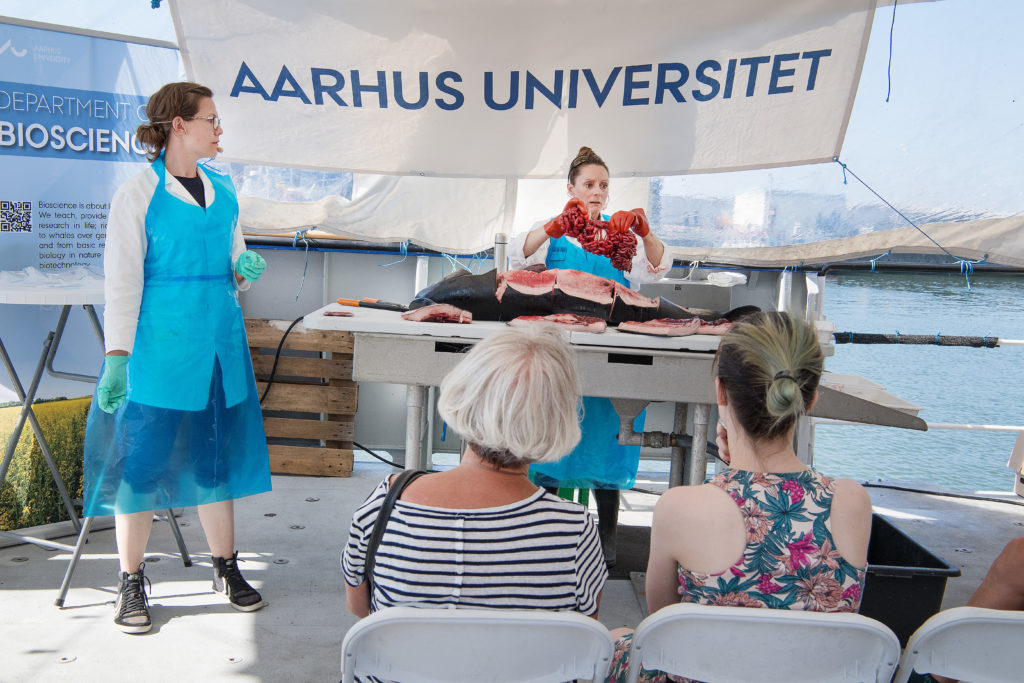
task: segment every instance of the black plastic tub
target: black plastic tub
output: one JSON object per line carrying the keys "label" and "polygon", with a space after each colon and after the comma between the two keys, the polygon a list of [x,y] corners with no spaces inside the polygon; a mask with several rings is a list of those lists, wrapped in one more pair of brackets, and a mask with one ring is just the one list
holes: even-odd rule
{"label": "black plastic tub", "polygon": [[868,568],[863,598],[859,613],[882,622],[892,629],[904,646],[911,635],[922,623],[940,610],[947,578],[960,576],[961,571],[927,549],[882,516],[874,513],[868,553]]}

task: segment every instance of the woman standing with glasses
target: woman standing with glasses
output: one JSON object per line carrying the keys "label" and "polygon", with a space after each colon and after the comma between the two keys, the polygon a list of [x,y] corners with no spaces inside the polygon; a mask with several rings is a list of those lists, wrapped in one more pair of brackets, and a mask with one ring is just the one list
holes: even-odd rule
{"label": "woman standing with glasses", "polygon": [[[632,230],[637,237],[637,251],[627,272],[613,267],[610,257],[586,252],[575,239],[565,234],[557,217],[513,238],[509,251],[510,267],[515,269],[542,263],[549,269],[573,269],[607,278],[628,286],[656,281],[662,278],[672,266],[672,257],[661,241],[650,229],[643,208],[617,212],[609,216],[601,214],[609,199],[609,171],[605,162],[590,147],[581,147],[569,168],[567,190],[570,200],[566,207],[576,206],[590,219],[608,221],[610,231],[624,232]],[[594,489],[597,507],[600,536],[606,562],[610,566],[616,563],[615,543],[620,490],[632,488],[636,478],[640,446],[621,446],[617,441],[619,418],[608,398],[584,397],[583,439],[567,457],[556,462],[532,467],[531,474],[539,484],[552,489],[559,486]],[[634,422],[634,430],[643,430],[645,415],[641,414]]]}
{"label": "woman standing with glasses", "polygon": [[112,198],[105,251],[105,362],[88,418],[85,448],[85,516],[114,515],[120,568],[115,623],[125,633],[142,633],[151,630],[143,558],[155,510],[196,505],[212,555],[215,590],[224,594],[234,608],[249,612],[264,606],[261,595],[240,576],[234,542],[234,499],[271,489],[268,452],[237,292],[248,288],[265,270],[264,258],[246,249],[238,223],[238,203],[230,177],[198,163],[216,156],[222,130],[210,89],[194,82],[167,83],[149,99],[146,110],[150,123],[138,126],[137,139],[149,148],[150,167],[124,183]]}

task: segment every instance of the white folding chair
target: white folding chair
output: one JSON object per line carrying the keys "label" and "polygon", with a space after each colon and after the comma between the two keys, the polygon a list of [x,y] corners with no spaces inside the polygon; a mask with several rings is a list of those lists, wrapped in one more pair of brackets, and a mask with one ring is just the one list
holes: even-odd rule
{"label": "white folding chair", "polygon": [[913,670],[923,673],[933,673],[976,683],[1002,683],[1024,680],[1024,661],[1021,657],[1021,649],[1024,644],[1024,612],[973,607],[956,607],[939,612],[923,623],[909,639],[893,683],[905,683]]}
{"label": "white folding chair", "polygon": [[633,638],[627,682],[636,683],[641,666],[712,683],[789,683],[803,681],[810,683],[888,683],[899,661],[900,644],[896,635],[882,623],[855,613],[832,613],[685,604],[667,606],[640,622]]}
{"label": "white folding chair", "polygon": [[369,675],[403,683],[556,683],[575,679],[600,681],[606,676],[614,649],[614,640],[608,630],[596,620],[578,613],[531,610],[420,608],[400,606],[380,610],[359,621],[346,632],[342,645],[341,664],[344,683],[353,683],[355,675]]}

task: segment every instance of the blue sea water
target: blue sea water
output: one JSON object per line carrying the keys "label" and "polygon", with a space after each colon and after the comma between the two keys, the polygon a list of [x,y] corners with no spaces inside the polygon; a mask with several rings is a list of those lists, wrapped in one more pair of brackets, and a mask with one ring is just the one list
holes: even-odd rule
{"label": "blue sea water", "polygon": [[[969,289],[964,275],[858,272],[829,278],[825,286],[824,316],[840,331],[933,335],[993,336],[1003,339],[1024,339],[1024,317],[1021,313],[1024,276],[972,273]],[[922,407],[919,416],[927,422],[1003,425],[1024,425],[1024,385],[1021,375],[1024,347],[970,348],[927,345],[876,345],[836,344],[834,356],[826,359],[826,371],[859,375],[884,386],[888,392]],[[873,426],[817,425],[815,440],[815,465],[825,473],[868,481],[928,482],[957,490],[1010,490],[1014,477],[1006,465],[1017,435],[1012,432],[986,432],[937,429],[924,432]]]}

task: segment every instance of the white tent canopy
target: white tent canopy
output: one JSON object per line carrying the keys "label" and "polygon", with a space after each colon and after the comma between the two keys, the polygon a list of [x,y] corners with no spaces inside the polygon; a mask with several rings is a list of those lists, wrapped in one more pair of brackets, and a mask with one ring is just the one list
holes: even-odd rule
{"label": "white tent canopy", "polygon": [[[249,232],[285,232],[308,228],[374,241],[408,241],[447,252],[470,253],[490,247],[496,233],[522,230],[559,210],[565,199],[564,171],[579,144],[590,145],[609,162],[613,175],[610,209],[646,207],[654,227],[679,258],[765,264],[813,263],[908,249],[1016,265],[1024,264],[1024,247],[1011,237],[1022,223],[1021,173],[1013,154],[1024,136],[1012,89],[1021,55],[1013,31],[1024,18],[1024,6],[1011,0],[874,3],[869,0],[728,0],[718,3],[666,0],[602,6],[597,19],[570,2],[530,0],[373,3],[319,0],[283,4],[266,0],[176,0],[154,12],[138,0],[152,16],[174,17],[187,76],[213,86],[225,126],[223,161],[245,162],[245,176],[260,164],[354,172],[351,192],[284,201],[294,188],[250,194],[241,182],[243,224]],[[97,29],[129,34],[123,26],[92,25]],[[829,162],[834,155],[848,165],[848,172]],[[17,16],[48,20],[15,7]],[[942,247],[908,224],[909,219]]]}

